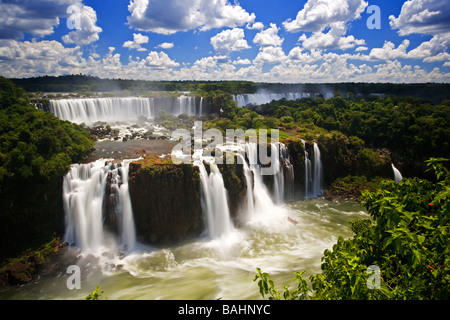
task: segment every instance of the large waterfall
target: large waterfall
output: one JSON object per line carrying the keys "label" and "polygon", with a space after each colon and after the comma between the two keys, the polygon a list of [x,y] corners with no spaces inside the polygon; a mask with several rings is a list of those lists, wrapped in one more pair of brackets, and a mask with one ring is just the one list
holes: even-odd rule
{"label": "large waterfall", "polygon": [[58,99],[50,100],[50,111],[57,117],[63,120],[66,120],[80,124],[81,123],[92,124],[98,121],[104,121],[109,122],[137,120],[141,116],[148,118],[152,118],[159,114],[163,109],[166,113],[175,115],[186,114],[190,116],[203,115],[203,98],[192,96],[182,95],[175,98],[163,98],[159,99],[155,98],[133,97],[107,98],[84,98]]}
{"label": "large waterfall", "polygon": [[153,99],[147,98],[139,98],[129,97],[127,98],[98,98],[76,99],[66,99],[50,100],[50,111],[57,117],[61,119],[77,123],[83,123],[90,124],[99,121],[105,121],[110,122],[131,120],[135,120],[140,116],[151,118],[155,116],[155,108]]}
{"label": "large waterfall", "polygon": [[[119,164],[113,164],[111,159],[101,159],[88,164],[73,164],[69,173],[65,176],[63,186],[63,199],[66,218],[66,226],[65,241],[74,244],[82,250],[87,252],[98,253],[102,247],[120,246],[121,251],[131,251],[135,245],[136,237],[131,202],[128,190],[128,171],[129,163],[133,160],[125,160]],[[105,230],[105,206],[112,207],[113,220],[117,221],[118,234],[116,238]],[[114,199],[108,199],[106,194],[107,184],[110,184],[110,196]]]}

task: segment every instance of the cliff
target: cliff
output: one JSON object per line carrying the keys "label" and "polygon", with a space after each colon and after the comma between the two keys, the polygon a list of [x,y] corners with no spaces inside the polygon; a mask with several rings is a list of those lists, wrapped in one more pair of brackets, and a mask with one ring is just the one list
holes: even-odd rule
{"label": "cliff", "polygon": [[198,169],[189,164],[175,165],[169,160],[154,158],[148,158],[144,160],[131,163],[129,170],[129,188],[138,240],[147,243],[172,243],[193,236],[199,236],[203,229],[202,212],[200,198],[200,178]]}

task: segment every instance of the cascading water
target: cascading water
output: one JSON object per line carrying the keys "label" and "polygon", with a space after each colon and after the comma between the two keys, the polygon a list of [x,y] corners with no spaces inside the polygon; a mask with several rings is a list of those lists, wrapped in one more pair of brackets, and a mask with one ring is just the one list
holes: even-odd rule
{"label": "cascading water", "polygon": [[[125,252],[133,249],[136,241],[135,229],[132,212],[131,202],[128,190],[128,171],[129,163],[133,160],[126,160],[119,164],[113,164],[111,159],[101,159],[88,164],[75,164],[71,166],[71,171],[65,176],[63,186],[63,197],[66,225],[65,240],[75,245],[85,252],[97,253],[105,246],[109,247],[119,244]],[[104,211],[105,191],[109,174],[110,177],[111,188],[118,198],[114,210],[117,214],[119,237],[118,243],[111,243],[111,239],[105,229],[104,224]]]}
{"label": "cascading water", "polygon": [[202,192],[202,205],[206,222],[208,235],[212,239],[219,238],[231,232],[234,227],[230,217],[227,195],[227,191],[225,187],[222,175],[216,163],[212,160],[208,161],[210,172],[209,176],[204,163],[207,160],[200,156],[197,160],[195,160],[194,165],[199,167],[201,180]]}
{"label": "cascading water", "polygon": [[312,163],[308,152],[306,149],[306,142],[302,139],[303,146],[305,157],[305,185],[304,198],[314,198],[318,196],[322,195],[322,190],[321,186],[322,180],[322,164],[321,159],[320,150],[316,142],[313,145],[313,159]]}
{"label": "cascading water", "polygon": [[280,99],[294,100],[299,99],[305,97],[309,97],[309,94],[301,93],[257,93],[253,94],[245,94],[233,95],[233,99],[237,102],[238,107],[244,107],[249,104],[254,105],[259,105],[269,103],[274,100],[282,100]]}
{"label": "cascading water", "polygon": [[398,183],[403,179],[402,175],[398,169],[393,165],[395,164],[391,164],[393,171],[394,175],[394,179],[396,183]]}
{"label": "cascading water", "polygon": [[322,181],[322,166],[320,150],[317,144],[318,143],[314,143],[314,177],[312,189],[313,195],[314,197],[322,195],[321,183]]}
{"label": "cascading water", "polygon": [[186,114],[189,116],[194,116],[198,113],[196,113],[195,97],[182,95],[176,99],[176,103],[177,105],[174,112],[175,115]]}
{"label": "cascading water", "polygon": [[190,116],[203,115],[203,97],[199,98],[192,96],[182,95],[173,99],[171,103],[167,105],[167,100],[161,99],[138,97],[102,98],[61,99],[50,100],[50,111],[58,118],[80,124],[85,123],[89,125],[99,121],[111,122],[124,121],[136,121],[139,117],[154,118],[160,111],[165,110],[167,114],[179,115],[184,113]]}
{"label": "cascading water", "polygon": [[50,100],[50,111],[57,117],[61,119],[76,123],[82,123],[91,124],[100,121],[114,122],[116,121],[135,120],[140,116],[151,118],[155,116],[155,111],[154,100],[150,98],[126,97],[128,98],[97,98],[75,99],[66,99]]}

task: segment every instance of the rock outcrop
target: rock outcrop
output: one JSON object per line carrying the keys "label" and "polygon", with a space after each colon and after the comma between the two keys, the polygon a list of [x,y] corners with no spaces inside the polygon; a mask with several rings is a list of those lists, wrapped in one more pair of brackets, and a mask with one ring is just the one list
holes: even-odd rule
{"label": "rock outcrop", "polygon": [[138,240],[146,243],[157,244],[178,242],[189,237],[200,235],[203,229],[202,212],[201,208],[200,179],[198,168],[190,164],[175,165],[168,160],[149,158],[144,160],[131,163],[129,170],[129,188]]}

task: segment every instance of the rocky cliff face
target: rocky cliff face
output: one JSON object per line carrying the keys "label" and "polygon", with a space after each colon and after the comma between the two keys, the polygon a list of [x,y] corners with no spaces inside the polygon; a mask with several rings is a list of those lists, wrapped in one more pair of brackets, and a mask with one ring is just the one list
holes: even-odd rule
{"label": "rocky cliff face", "polygon": [[199,236],[203,229],[202,212],[200,198],[200,178],[198,169],[189,164],[176,165],[169,162],[153,159],[148,159],[131,163],[129,170],[129,188],[138,240],[147,243],[172,243],[193,236]]}
{"label": "rocky cliff face", "polygon": [[[198,237],[204,230],[204,221],[201,203],[201,182],[198,168],[190,164],[175,165],[168,160],[164,160],[152,158],[131,163],[129,171],[129,188],[138,240],[147,243],[155,244],[174,243],[190,237]],[[240,209],[245,200],[246,186],[242,165],[225,165],[218,165],[223,177],[225,186],[228,191],[231,217],[236,221],[239,217]]]}

